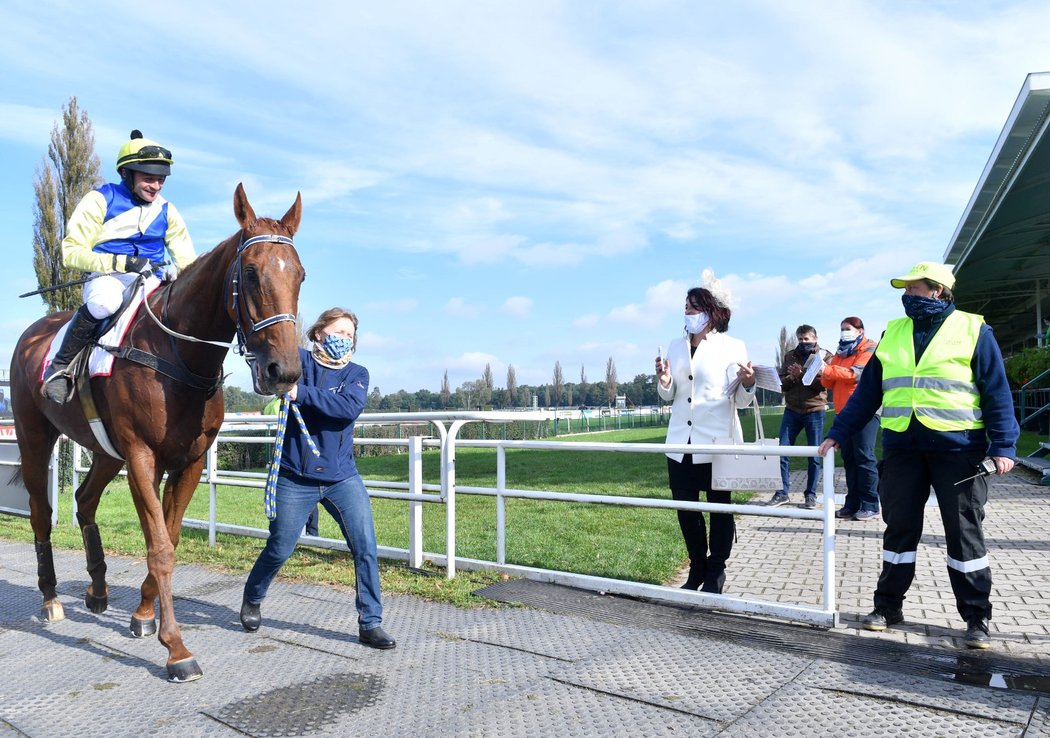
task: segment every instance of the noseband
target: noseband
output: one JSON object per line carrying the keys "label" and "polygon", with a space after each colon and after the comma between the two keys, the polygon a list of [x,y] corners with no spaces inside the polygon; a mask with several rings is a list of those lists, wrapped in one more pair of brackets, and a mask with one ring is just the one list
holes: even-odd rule
{"label": "noseband", "polygon": [[242,255],[247,248],[258,243],[279,243],[295,247],[292,239],[281,235],[267,234],[253,237],[242,241],[238,247],[236,257],[230,268],[230,277],[227,282],[227,288],[232,298],[232,308],[236,324],[237,345],[233,350],[243,356],[247,362],[254,362],[254,355],[247,350],[247,339],[256,332],[280,322],[288,321],[295,322],[297,316],[290,314],[278,314],[255,322],[249,313],[247,303],[241,310],[242,303],[239,299],[239,286],[241,281]]}

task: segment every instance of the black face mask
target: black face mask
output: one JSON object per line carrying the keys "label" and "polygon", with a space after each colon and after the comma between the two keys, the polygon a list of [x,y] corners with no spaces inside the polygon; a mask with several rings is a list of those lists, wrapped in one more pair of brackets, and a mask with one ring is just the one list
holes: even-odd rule
{"label": "black face mask", "polygon": [[817,344],[814,342],[799,342],[797,345],[797,349],[799,353],[806,354],[812,354],[816,349]]}

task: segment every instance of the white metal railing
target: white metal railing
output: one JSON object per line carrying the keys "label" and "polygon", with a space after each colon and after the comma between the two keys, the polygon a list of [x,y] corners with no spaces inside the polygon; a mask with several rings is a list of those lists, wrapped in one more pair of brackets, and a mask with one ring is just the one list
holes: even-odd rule
{"label": "white metal railing", "polygon": [[[664,499],[517,489],[507,485],[505,456],[507,448],[604,453],[724,453],[802,457],[817,456],[817,446],[764,446],[490,440],[460,440],[457,435],[466,424],[476,422],[540,421],[553,419],[550,413],[542,412],[376,413],[361,415],[359,425],[426,421],[438,432],[437,440],[413,436],[404,439],[354,438],[354,444],[404,447],[407,451],[408,482],[364,480],[371,497],[405,500],[408,504],[408,548],[380,547],[380,555],[405,561],[417,568],[426,560],[445,568],[448,578],[454,578],[458,564],[470,569],[485,569],[594,590],[707,606],[713,609],[772,616],[827,626],[837,625],[835,577],[834,454],[823,457],[822,509],[772,508],[763,505],[676,501]],[[505,559],[506,545],[505,511],[507,499],[529,499],[788,518],[817,520],[822,522],[823,585],[821,607],[739,598],[582,574],[508,564]],[[207,530],[212,546],[217,532],[263,538],[269,534],[266,529],[220,523],[216,518],[217,489],[219,485],[264,488],[264,473],[223,470],[218,469],[218,445],[224,443],[273,443],[272,436],[235,435],[249,425],[259,429],[272,428],[275,416],[227,416],[215,444],[210,448],[202,483],[209,486],[209,520],[184,519],[183,527]],[[495,497],[496,503],[496,561],[489,561],[456,556],[456,493]],[[455,474],[456,449],[461,447],[497,449],[496,487],[457,486]],[[422,503],[444,504],[446,554],[424,552],[422,547]],[[423,448],[440,449],[440,485],[422,483]],[[345,551],[347,547],[343,540],[301,536],[302,543]],[[74,475],[87,470],[80,463],[79,447],[75,447]]]}

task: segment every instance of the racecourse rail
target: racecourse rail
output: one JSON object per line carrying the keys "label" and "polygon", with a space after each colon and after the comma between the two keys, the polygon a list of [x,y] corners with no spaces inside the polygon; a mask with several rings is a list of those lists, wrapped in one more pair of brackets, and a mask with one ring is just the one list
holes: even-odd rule
{"label": "racecourse rail", "polygon": [[[834,453],[823,456],[822,506],[818,509],[774,508],[759,504],[694,503],[664,499],[509,488],[506,471],[506,449],[613,453],[722,453],[817,457],[817,446],[763,446],[542,441],[538,440],[459,440],[458,433],[467,423],[501,423],[554,420],[556,413],[544,411],[518,412],[481,411],[469,412],[369,413],[359,416],[358,426],[430,423],[438,437],[376,438],[355,437],[354,444],[403,447],[407,452],[408,482],[365,479],[371,497],[402,500],[407,503],[408,535],[407,548],[379,547],[380,556],[404,561],[416,569],[426,561],[445,569],[447,578],[453,578],[458,567],[491,571],[591,590],[686,604],[745,614],[757,614],[829,627],[838,625],[835,584]],[[822,522],[823,585],[821,606],[754,600],[562,571],[506,563],[505,504],[509,498],[708,512],[726,512],[741,515],[817,520]],[[183,527],[207,530],[211,546],[217,533],[267,538],[268,530],[222,523],[216,519],[218,487],[222,486],[264,488],[266,473],[219,469],[218,446],[227,443],[273,444],[273,435],[238,435],[250,430],[272,432],[277,417],[227,415],[216,441],[209,450],[202,484],[209,487],[209,519],[184,519]],[[496,499],[496,561],[456,557],[456,497],[460,494],[490,496]],[[495,448],[497,456],[496,487],[457,486],[455,470],[456,450],[466,448]],[[423,551],[422,504],[436,504],[445,506],[446,554]],[[423,483],[423,448],[440,449],[440,485]],[[344,540],[302,535],[300,542],[311,546],[346,551]],[[57,446],[52,458],[51,493],[57,522]],[[73,486],[87,469],[81,462],[81,448],[74,444]],[[0,465],[18,466],[8,451]],[[12,506],[0,506],[0,512],[25,514]]]}

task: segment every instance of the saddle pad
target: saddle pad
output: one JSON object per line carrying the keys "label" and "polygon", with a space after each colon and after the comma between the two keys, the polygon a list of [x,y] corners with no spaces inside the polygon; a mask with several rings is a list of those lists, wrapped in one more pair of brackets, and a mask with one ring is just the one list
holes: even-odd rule
{"label": "saddle pad", "polygon": [[[141,284],[130,299],[127,307],[109,329],[96,341],[103,346],[116,347],[120,346],[131,323],[137,314],[143,300],[160,286],[161,282],[157,277],[150,277]],[[111,375],[115,356],[97,345],[91,352],[89,359],[89,373],[91,377]],[[41,367],[40,379],[42,382],[43,374],[52,362],[54,356],[60,348],[69,324],[68,320],[56,333]]]}

